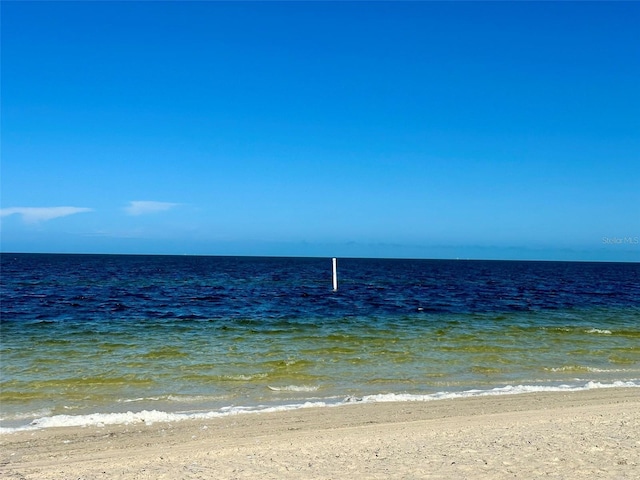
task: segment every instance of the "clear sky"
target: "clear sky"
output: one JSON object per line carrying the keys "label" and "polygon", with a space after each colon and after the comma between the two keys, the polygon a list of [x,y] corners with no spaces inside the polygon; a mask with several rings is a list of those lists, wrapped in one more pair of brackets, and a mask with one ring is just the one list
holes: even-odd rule
{"label": "clear sky", "polygon": [[1,250],[7,252],[132,253],[640,261],[640,2],[174,2],[1,2],[2,77]]}

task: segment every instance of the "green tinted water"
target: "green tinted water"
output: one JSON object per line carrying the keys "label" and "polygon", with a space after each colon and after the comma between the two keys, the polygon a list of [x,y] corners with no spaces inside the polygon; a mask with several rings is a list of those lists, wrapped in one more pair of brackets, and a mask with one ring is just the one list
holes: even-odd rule
{"label": "green tinted water", "polygon": [[426,393],[523,384],[533,385],[622,380],[631,382],[640,378],[640,331],[636,309],[534,312],[493,315],[441,315],[418,319],[410,317],[330,321],[285,322],[270,328],[241,320],[224,326],[208,321],[117,323],[102,326],[53,324],[34,327],[28,335],[5,326],[1,350],[3,366],[0,398],[4,420],[35,411],[55,413],[89,412],[121,405],[124,410],[135,400],[141,408],[162,406],[174,410],[202,407],[217,408],[230,405],[256,405],[307,399],[383,393]]}

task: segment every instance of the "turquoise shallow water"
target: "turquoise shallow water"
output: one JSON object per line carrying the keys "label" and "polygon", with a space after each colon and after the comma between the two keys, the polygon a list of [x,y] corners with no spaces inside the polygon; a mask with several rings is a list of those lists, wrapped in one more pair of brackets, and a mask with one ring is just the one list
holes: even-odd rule
{"label": "turquoise shallow water", "polygon": [[640,385],[640,267],[636,264],[590,264],[535,262],[467,262],[347,259],[339,261],[340,289],[332,292],[329,259],[277,259],[209,257],[158,257],[35,255],[2,256],[1,425],[16,428],[41,418],[153,410],[164,412],[223,412],[232,409],[284,406],[310,402],[332,403],[392,394],[405,397],[496,389],[519,386],[557,388],[615,384]]}

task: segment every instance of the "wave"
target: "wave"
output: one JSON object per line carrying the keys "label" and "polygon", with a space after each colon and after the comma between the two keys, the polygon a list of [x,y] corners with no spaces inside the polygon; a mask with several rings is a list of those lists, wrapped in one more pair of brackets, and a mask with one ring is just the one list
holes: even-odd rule
{"label": "wave", "polygon": [[[640,388],[640,379],[631,381],[616,381],[612,383],[603,383],[590,381],[582,385],[560,385],[556,386],[540,385],[509,385],[486,390],[475,389],[457,392],[441,392],[425,394],[391,393],[368,395],[361,397],[348,396],[340,400],[308,401],[301,403],[272,406],[228,406],[215,411],[183,413],[177,413],[154,410],[131,411],[120,413],[97,413],[82,415],[56,415],[37,418],[28,425],[12,428],[0,427],[0,434],[8,434],[20,431],[35,430],[57,427],[78,427],[114,425],[144,424],[149,425],[160,422],[174,422],[188,420],[204,420],[233,415],[267,413],[301,409],[305,408],[334,407],[360,402],[366,403],[399,402],[422,402],[473,397],[511,395],[538,392],[569,392],[607,388]],[[288,389],[299,388],[295,386],[274,388]]]}
{"label": "wave", "polygon": [[160,402],[162,401],[180,403],[192,403],[223,400],[226,397],[222,396],[200,395],[179,395],[171,394],[169,395],[163,395],[146,397],[128,398],[118,399],[116,403],[132,403],[155,402]]}
{"label": "wave", "polygon": [[441,392],[423,395],[417,394],[397,394],[393,393],[385,394],[369,395],[362,397],[361,401],[366,402],[392,402],[415,401],[428,401],[450,399],[486,396],[511,395],[518,394],[540,392],[570,392],[604,388],[640,388],[640,381],[618,381],[608,384],[590,381],[585,384],[577,386],[565,385],[552,386],[540,385],[523,385],[498,387],[488,390],[480,390],[474,389],[461,392]]}
{"label": "wave", "polygon": [[295,385],[283,386],[279,387],[268,385],[268,388],[273,391],[279,391],[302,392],[313,392],[318,390],[320,386],[299,385]]}
{"label": "wave", "polygon": [[267,407],[225,407],[217,411],[194,413],[176,413],[153,410],[144,410],[139,412],[105,413],[98,413],[82,415],[60,415],[38,418],[26,426],[14,428],[0,428],[0,435],[19,431],[34,430],[57,427],[79,427],[115,425],[144,424],[149,425],[160,422],[165,423],[188,420],[203,420],[245,413],[264,413],[291,410],[295,409],[327,406],[326,402],[306,402],[301,404]]}
{"label": "wave", "polygon": [[631,369],[607,369],[592,367],[577,365],[567,365],[562,367],[545,368],[546,371],[553,372],[558,372],[595,373],[611,373],[630,372],[635,371]]}
{"label": "wave", "polygon": [[585,331],[585,333],[591,333],[607,335],[611,335],[612,333],[612,331],[611,330],[603,329],[592,328],[590,329]]}

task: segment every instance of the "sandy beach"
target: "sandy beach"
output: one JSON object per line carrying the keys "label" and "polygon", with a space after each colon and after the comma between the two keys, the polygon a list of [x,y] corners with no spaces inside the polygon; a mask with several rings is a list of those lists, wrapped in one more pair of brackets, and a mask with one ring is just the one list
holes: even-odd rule
{"label": "sandy beach", "polygon": [[635,388],[618,389],[598,389],[571,393],[553,392],[421,402],[351,404],[338,407],[303,409],[285,412],[237,415],[202,421],[75,428],[54,428],[1,435],[0,476],[11,479],[255,479],[425,478],[610,478],[615,479],[638,478],[640,470],[640,392]]}

